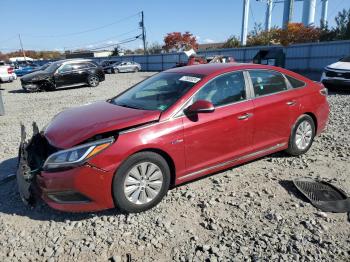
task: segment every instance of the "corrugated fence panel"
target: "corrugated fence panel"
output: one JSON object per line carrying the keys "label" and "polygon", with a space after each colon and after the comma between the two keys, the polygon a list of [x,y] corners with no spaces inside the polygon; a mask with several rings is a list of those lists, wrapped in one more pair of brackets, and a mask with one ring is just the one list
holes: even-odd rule
{"label": "corrugated fence panel", "polygon": [[[286,68],[292,70],[304,72],[308,71],[313,72],[321,72],[325,66],[335,62],[341,57],[350,55],[350,41],[335,41],[331,42],[312,43],[293,45],[283,48],[286,55]],[[144,71],[162,71],[174,67],[179,62],[187,62],[188,58],[184,53],[172,53],[170,54],[142,55],[123,56],[119,57],[97,58],[93,60],[100,62],[104,60],[127,61],[134,61],[140,63]],[[263,48],[270,48],[267,46],[260,46],[258,47],[251,47],[241,48],[225,49],[209,50],[198,52],[199,55],[211,56],[220,55],[230,56],[234,57],[237,62],[251,62],[258,51]]]}

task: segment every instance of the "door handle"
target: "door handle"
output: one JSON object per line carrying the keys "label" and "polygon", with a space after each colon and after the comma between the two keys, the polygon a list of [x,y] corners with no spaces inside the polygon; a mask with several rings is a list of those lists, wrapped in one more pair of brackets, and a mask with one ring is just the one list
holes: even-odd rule
{"label": "door handle", "polygon": [[240,116],[238,116],[238,120],[244,120],[249,118],[253,116],[253,114],[251,113],[246,113]]}
{"label": "door handle", "polygon": [[296,103],[296,101],[294,100],[290,101],[289,100],[286,104],[289,106],[294,106]]}

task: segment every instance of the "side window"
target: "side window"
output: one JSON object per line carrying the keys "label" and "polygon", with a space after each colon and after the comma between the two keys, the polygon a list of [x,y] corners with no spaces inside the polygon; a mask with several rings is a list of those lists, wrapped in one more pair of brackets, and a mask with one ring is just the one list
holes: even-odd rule
{"label": "side window", "polygon": [[306,85],[306,83],[302,81],[287,75],[285,75],[288,80],[290,84],[293,88],[298,88],[302,87]]}
{"label": "side window", "polygon": [[200,100],[206,100],[212,102],[215,107],[220,106],[247,99],[246,98],[246,94],[244,77],[243,72],[234,72],[220,76],[209,82],[208,84],[201,88],[194,97],[193,102]]}
{"label": "side window", "polygon": [[60,67],[58,71],[61,73],[65,73],[71,71],[72,71],[72,66],[70,64],[66,64],[64,65],[61,67]]}
{"label": "side window", "polygon": [[87,64],[85,63],[80,63],[76,64],[72,64],[72,69],[74,70],[78,70],[87,68]]}
{"label": "side window", "polygon": [[279,92],[283,91],[288,89],[286,83],[285,78],[283,77],[281,73],[273,71],[261,70],[251,70],[249,72],[253,85],[255,96],[256,97],[262,96]]}

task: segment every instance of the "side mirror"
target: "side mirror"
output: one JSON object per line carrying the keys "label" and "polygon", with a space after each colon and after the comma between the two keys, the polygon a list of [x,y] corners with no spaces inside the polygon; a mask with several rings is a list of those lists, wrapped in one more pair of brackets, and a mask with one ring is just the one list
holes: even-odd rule
{"label": "side mirror", "polygon": [[195,102],[192,105],[187,108],[186,107],[185,113],[188,114],[208,113],[214,112],[215,108],[213,104],[211,102],[204,100],[199,100]]}

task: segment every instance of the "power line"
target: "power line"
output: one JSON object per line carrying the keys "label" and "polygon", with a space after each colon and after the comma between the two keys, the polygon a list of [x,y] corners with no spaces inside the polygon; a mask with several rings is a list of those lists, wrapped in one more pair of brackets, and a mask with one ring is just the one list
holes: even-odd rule
{"label": "power line", "polygon": [[117,35],[110,37],[106,39],[92,42],[84,44],[77,45],[65,46],[65,48],[77,48],[90,45],[94,45],[105,42],[106,41],[129,34],[133,32],[139,31],[139,29],[135,29],[131,30],[127,32]]}
{"label": "power line", "polygon": [[[90,32],[96,31],[102,29],[116,24],[140,15],[140,12],[137,13],[111,23],[107,24],[97,27],[81,31],[64,34],[54,35],[29,35],[25,34],[25,36],[29,37],[40,38],[54,38],[65,37],[83,34]],[[23,33],[22,35],[24,35]]]}
{"label": "power line", "polygon": [[119,45],[131,42],[138,40],[141,36],[142,38],[142,34],[136,36],[135,37],[126,39],[114,44],[111,44],[95,48],[89,49],[91,51],[102,49]]}

